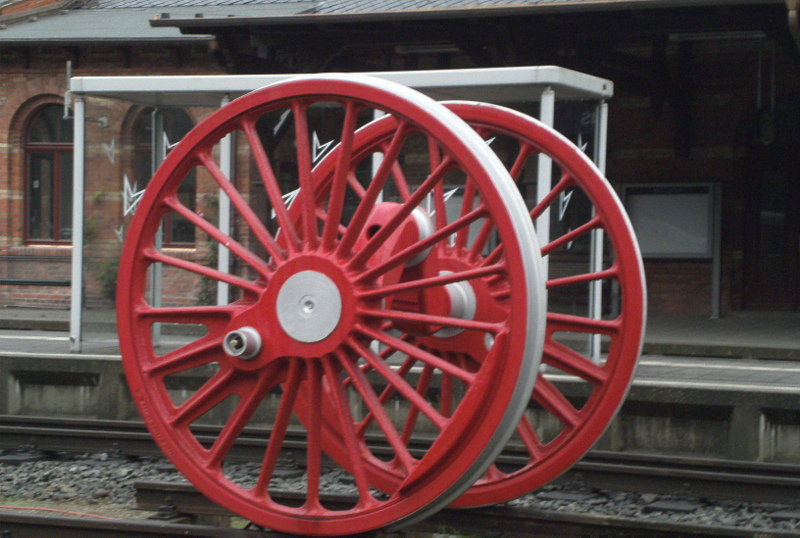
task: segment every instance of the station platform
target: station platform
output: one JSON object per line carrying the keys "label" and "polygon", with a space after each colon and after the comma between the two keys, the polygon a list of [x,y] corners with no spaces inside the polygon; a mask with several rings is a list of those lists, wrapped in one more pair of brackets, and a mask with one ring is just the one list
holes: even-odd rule
{"label": "station platform", "polygon": [[[800,456],[800,344],[800,315],[792,313],[745,313],[718,319],[695,317],[650,317],[642,355],[624,405],[597,448],[766,461],[796,461]],[[70,353],[69,315],[67,311],[0,308],[0,378],[19,379],[18,390],[0,388],[0,413],[38,414],[50,412],[76,414],[84,411],[76,409],[62,410],[59,406],[68,400],[75,385],[87,384],[80,397],[95,393],[96,404],[87,404],[86,413],[124,420],[137,418],[124,385],[113,311],[85,311],[81,353]],[[566,395],[581,400],[587,388],[567,377],[545,371],[545,375],[560,386]],[[50,393],[53,408],[25,410]],[[43,387],[50,382],[58,387]]]}
{"label": "station platform", "polygon": [[[643,354],[713,358],[800,360],[800,313],[768,312],[743,312],[716,319],[700,316],[650,316],[647,322]],[[0,307],[0,333],[8,336],[19,336],[22,347],[42,345],[42,350],[58,348],[57,341],[22,338],[36,331],[42,331],[68,334],[70,313],[66,310]],[[114,310],[85,310],[83,316],[84,352],[119,354],[113,345],[109,345],[109,340],[114,341],[116,337],[115,314]],[[9,347],[1,346],[0,350],[17,348],[18,344],[6,341]],[[62,349],[69,351],[68,338]]]}

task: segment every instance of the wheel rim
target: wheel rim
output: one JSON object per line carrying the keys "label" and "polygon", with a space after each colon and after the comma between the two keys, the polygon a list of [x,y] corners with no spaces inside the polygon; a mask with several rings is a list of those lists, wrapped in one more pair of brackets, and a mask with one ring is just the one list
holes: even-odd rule
{"label": "wheel rim", "polygon": [[[481,103],[444,103],[447,107],[473,127],[486,140],[504,136],[517,145],[504,159],[514,180],[519,182],[527,162],[541,153],[551,158],[559,179],[541,203],[534,205],[530,213],[534,224],[548,206],[552,212],[564,212],[563,200],[581,194],[592,208],[586,217],[567,230],[556,230],[549,244],[542,246],[542,254],[550,256],[550,274],[555,274],[556,256],[566,251],[571,243],[588,237],[592,230],[602,230],[608,239],[612,261],[604,264],[601,273],[593,275],[580,270],[564,276],[554,276],[546,281],[549,295],[546,336],[543,359],[544,371],[539,373],[532,396],[533,405],[539,409],[536,416],[524,415],[514,439],[513,454],[523,462],[504,469],[496,465],[455,502],[453,506],[468,507],[507,501],[534,490],[549,482],[577,462],[604,432],[625,399],[641,351],[646,317],[646,292],[643,267],[637,241],[626,213],[613,188],[584,153],[559,133],[530,117],[505,108]],[[596,321],[587,317],[557,311],[558,290],[586,284],[591,281],[612,282],[619,288],[618,312]],[[595,364],[587,352],[574,348],[563,335],[602,335],[607,351],[601,364]],[[537,422],[561,425],[553,431],[540,435],[535,427]],[[573,387],[572,393],[566,394],[550,380],[550,376],[567,382],[565,387]],[[490,146],[499,148],[500,143],[492,142]],[[576,395],[583,403],[577,406]]]}
{"label": "wheel rim", "polygon": [[[118,306],[119,337],[127,379],[141,414],[163,451],[190,481],[214,501],[259,524],[285,532],[320,535],[354,533],[419,519],[451,502],[481,474],[512,433],[525,405],[518,402],[531,390],[543,340],[543,284],[532,227],[508,174],[473,131],[440,105],[402,86],[363,77],[305,77],[265,88],[232,102],[199,125],[169,154],[149,185],[130,227],[120,265],[118,296],[129,298]],[[503,245],[502,253],[486,271],[511,289],[502,318],[491,323],[426,312],[386,309],[385,301],[399,292],[442,284],[435,274],[402,280],[396,275],[447,242],[448,233],[421,232],[418,209],[427,197],[439,205],[446,182],[455,175],[481,195],[474,214],[492,223]],[[387,328],[399,322],[480,333],[489,346],[483,362],[470,369],[458,367],[390,334]],[[360,113],[384,111],[395,125],[393,138],[353,214],[344,215],[352,162],[361,155],[361,138],[355,135]],[[148,297],[148,269],[163,265],[167,284],[189,274],[228,284],[237,292],[233,301],[223,306],[157,306]],[[175,214],[208,237],[212,248],[223,244],[240,265],[237,274],[224,274],[210,266],[154,246],[159,225],[166,214]],[[223,136],[235,131],[246,140],[271,210],[271,219],[257,211],[229,181],[214,162],[213,151]],[[352,415],[354,400],[376,417],[385,440],[398,454],[400,484],[391,495],[376,495],[361,460],[370,450]],[[324,202],[325,218],[319,223],[317,193],[311,107],[340,107],[340,160]],[[217,183],[229,197],[245,229],[229,237],[203,218],[200,210],[180,204],[178,186],[193,170]],[[350,456],[341,471],[350,473],[359,497],[355,504],[340,510],[321,501],[325,421],[335,416]],[[284,504],[268,495],[292,416],[301,418],[308,446],[304,469],[305,485],[300,506]],[[238,479],[227,466],[244,428],[253,422],[266,398],[277,399],[263,462],[250,477]],[[380,384],[391,385],[414,415],[424,415],[432,425],[432,444],[422,456],[412,455],[378,397]],[[444,412],[429,402],[424,379],[412,382],[387,365],[389,355],[404,354],[432,374],[444,370],[462,381],[463,397]],[[263,117],[276,134],[288,117],[294,132],[295,172],[299,195],[273,167],[259,131]],[[400,156],[411,134],[422,136],[429,149],[429,169],[416,185],[403,177]],[[153,328],[172,324],[198,329],[205,334],[158,349]],[[461,312],[469,312],[471,299],[462,274],[443,277],[461,300]],[[390,180],[401,195],[395,205],[371,207]],[[201,437],[199,424],[220,417],[225,425],[210,441]],[[449,222],[454,233],[472,221]],[[394,353],[371,351],[373,340]]]}

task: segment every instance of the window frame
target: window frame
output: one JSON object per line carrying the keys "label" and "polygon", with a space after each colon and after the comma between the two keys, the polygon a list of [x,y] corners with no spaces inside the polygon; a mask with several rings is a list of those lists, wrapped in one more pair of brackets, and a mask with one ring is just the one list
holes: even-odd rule
{"label": "window frame", "polygon": [[[152,138],[153,134],[151,129],[150,137],[142,137],[140,130],[148,127],[153,128],[152,115],[157,111],[162,114],[165,122],[177,121],[177,116],[167,117],[172,114],[181,114],[185,117],[179,119],[186,122],[186,133],[195,125],[193,118],[186,110],[176,107],[157,109],[146,107],[139,111],[132,124],[131,130],[132,150],[131,171],[136,189],[144,189],[152,178],[154,171],[150,172],[146,178],[137,177],[143,168],[142,162],[150,161],[151,167],[154,159],[154,151],[158,151],[159,145]],[[177,216],[168,213],[164,217],[162,232],[162,246],[169,248],[195,248],[197,243],[197,236],[191,241],[173,241],[173,222]],[[194,204],[197,200],[197,185],[196,178],[194,178]],[[165,124],[164,128],[165,132],[170,128]],[[190,174],[197,174],[193,169]]]}
{"label": "window frame", "polygon": [[[69,141],[53,141],[37,142],[31,141],[33,130],[38,119],[50,109],[62,114],[63,104],[51,102],[40,105],[31,112],[26,122],[22,137],[23,160],[24,216],[24,243],[29,244],[49,244],[72,245],[72,198],[74,145],[70,123]],[[40,217],[40,224],[46,222],[51,227],[47,237],[34,237],[32,228],[33,200],[33,182],[42,178],[33,178],[33,156],[52,156],[50,165],[52,192],[52,205],[50,213],[46,218]],[[61,222],[65,212],[70,222],[70,238],[63,238]],[[67,189],[63,188],[65,172],[69,178]],[[69,122],[73,121],[70,117]]]}

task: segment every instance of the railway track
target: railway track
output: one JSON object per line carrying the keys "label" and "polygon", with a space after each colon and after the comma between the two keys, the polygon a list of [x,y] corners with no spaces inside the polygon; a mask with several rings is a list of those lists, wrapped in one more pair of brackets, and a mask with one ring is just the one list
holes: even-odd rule
{"label": "railway track", "polygon": [[93,518],[35,513],[23,513],[0,510],[0,532],[1,536],[18,537],[35,536],[39,538],[150,538],[156,537],[163,538],[183,537],[204,538],[265,538],[264,532],[241,530],[201,525],[179,524],[150,520],[132,521],[104,518]]}
{"label": "railway track", "polygon": [[[580,483],[583,488],[641,492],[787,504],[800,504],[800,466],[681,458],[591,451],[582,461],[555,481],[553,485]],[[547,510],[510,503],[506,505],[466,510],[444,510],[410,529],[422,535],[446,532],[457,535],[521,535],[525,536],[639,534],[655,536],[694,535],[760,536],[764,530],[691,524],[683,522],[644,520],[627,517]],[[114,452],[129,456],[161,456],[143,423],[128,421],[107,421],[0,416],[0,447],[12,456],[21,447],[46,452]],[[10,530],[12,536],[121,536],[273,536],[269,532],[241,531],[204,525],[191,525],[147,521],[141,522],[97,520],[5,511],[0,510],[0,531]],[[228,517],[233,515],[210,502],[187,483],[141,481],[136,483],[137,506],[143,510],[156,511],[169,499],[178,515]],[[252,430],[245,436],[236,453],[242,461],[257,460],[262,454],[266,430]],[[302,452],[304,443],[299,438],[288,440],[287,446]],[[513,464],[518,456],[508,452],[498,463]],[[769,532],[773,536],[800,536],[797,531]],[[387,531],[380,531],[372,536],[400,536]],[[215,435],[216,429],[208,426],[209,441]],[[285,491],[270,492],[276,495],[291,495]],[[351,501],[344,497],[340,500],[345,504]]]}
{"label": "railway track", "polygon": [[[796,465],[622,453],[592,450],[571,469],[552,483],[556,484],[580,481],[589,487],[626,491],[679,494],[720,499],[782,503],[800,503],[800,466]],[[14,450],[25,447],[46,452],[115,452],[131,456],[162,456],[145,426],[140,422],[10,416],[0,416],[0,449]],[[253,429],[241,437],[231,455],[242,461],[260,461],[268,431]],[[286,438],[286,449],[303,452],[305,444],[300,436]],[[498,465],[519,463],[519,456],[507,451],[498,459]],[[209,425],[205,430],[210,444],[218,429]],[[419,450],[424,450],[424,440],[420,440]]]}
{"label": "railway track", "polygon": [[[650,521],[617,516],[597,515],[503,506],[484,508],[458,509],[445,509],[421,522],[397,532],[382,529],[369,534],[375,538],[397,538],[410,534],[421,538],[443,535],[464,536],[489,535],[526,537],[640,535],[655,537],[690,536],[724,536],[753,537],[772,536],[798,537],[800,533],[795,531],[772,531],[765,533],[763,529],[702,525],[671,521]],[[134,538],[190,536],[200,538],[262,538],[287,536],[264,529],[241,529],[150,520],[131,521],[23,513],[0,510],[0,532],[5,536],[36,536],[40,538],[100,538],[124,536]],[[177,494],[182,507],[219,514],[222,509],[213,506],[188,484],[164,484],[150,483],[140,485],[144,493],[139,498],[145,509],[155,509],[147,504],[166,494],[171,497]],[[271,491],[277,499],[292,492]]]}

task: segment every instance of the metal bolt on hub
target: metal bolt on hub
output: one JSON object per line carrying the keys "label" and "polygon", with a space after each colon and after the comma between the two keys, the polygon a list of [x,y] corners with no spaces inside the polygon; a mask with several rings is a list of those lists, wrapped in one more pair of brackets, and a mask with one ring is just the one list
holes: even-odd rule
{"label": "metal bolt on hub", "polygon": [[248,326],[229,332],[225,337],[223,341],[223,348],[226,354],[232,357],[237,357],[241,359],[248,360],[253,358],[260,352],[262,344],[260,334],[253,328]]}

